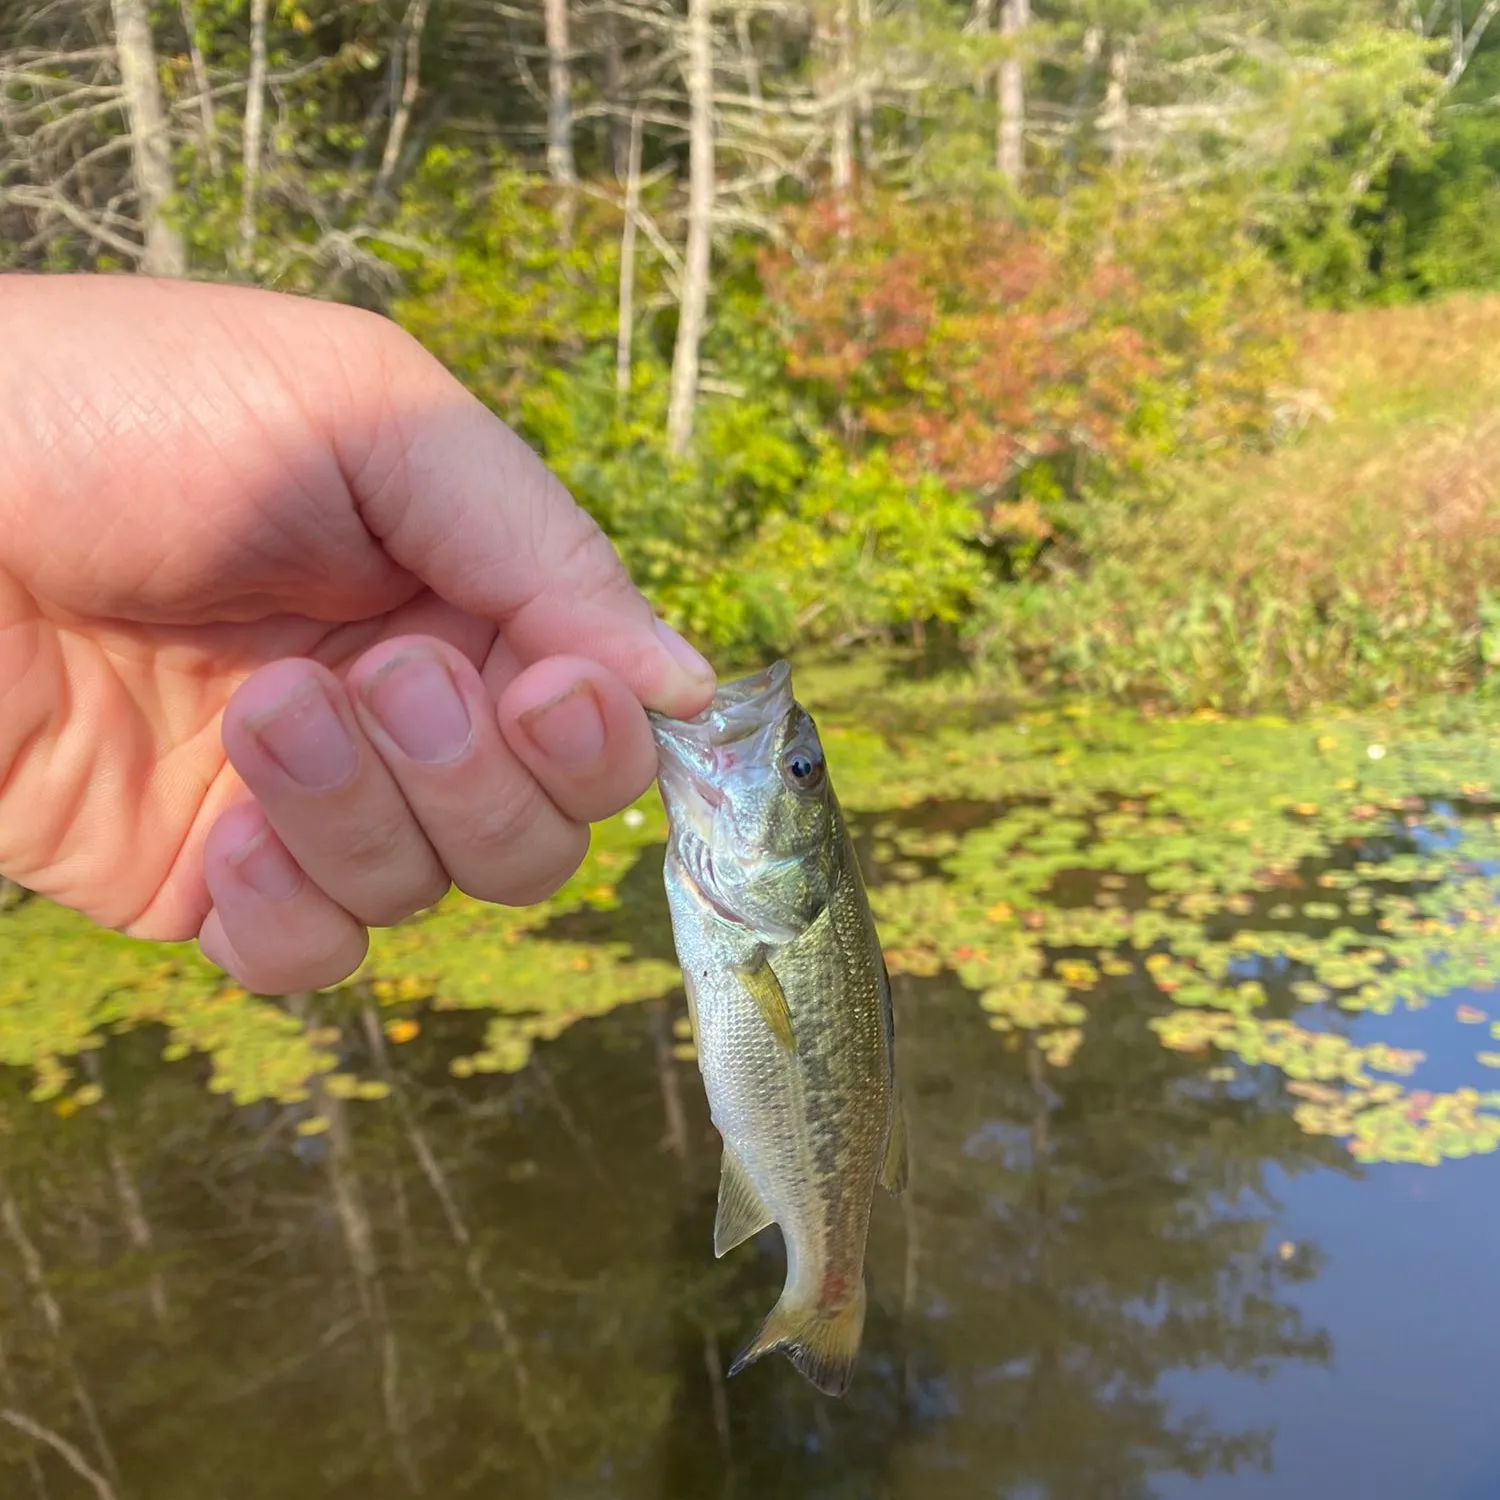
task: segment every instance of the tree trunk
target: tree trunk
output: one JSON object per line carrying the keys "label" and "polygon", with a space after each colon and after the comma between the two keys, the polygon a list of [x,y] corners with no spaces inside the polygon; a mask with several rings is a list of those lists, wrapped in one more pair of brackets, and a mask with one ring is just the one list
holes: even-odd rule
{"label": "tree trunk", "polygon": [[738,8],[733,15],[740,61],[749,96],[758,107],[763,101],[759,63],[754,48],[747,11]]}
{"label": "tree trunk", "polygon": [[[0,1394],[13,1410],[19,1399],[19,1389],[11,1369],[6,1351],[3,1330],[0,1330]],[[49,1500],[45,1477],[34,1451],[28,1449],[26,1462],[36,1500]]]}
{"label": "tree trunk", "polygon": [[186,250],[181,234],[165,218],[165,206],[174,189],[170,143],[159,80],[156,54],[150,26],[147,0],[111,0],[116,46],[129,123],[133,169],[139,204],[144,249],[139,268],[150,276],[182,276],[186,270]]}
{"label": "tree trunk", "polygon": [[690,119],[689,199],[681,300],[671,379],[668,415],[668,452],[677,458],[686,452],[692,435],[699,373],[699,353],[706,320],[715,188],[715,148],[713,113],[712,0],[688,0],[686,76]]}
{"label": "tree trunk", "polygon": [[635,272],[635,247],[639,209],[642,138],[642,120],[638,110],[631,119],[625,189],[624,218],[621,242],[618,307],[616,377],[617,395],[622,409],[628,397],[631,379],[633,335],[633,307]]}
{"label": "tree trunk", "polygon": [[[119,1130],[118,1118],[106,1092],[96,1108],[104,1133],[105,1158],[120,1206],[127,1239],[137,1252],[150,1257],[155,1251],[155,1239],[135,1177],[118,1140]],[[159,1268],[152,1270],[148,1284],[149,1305],[158,1324],[165,1326],[170,1319],[165,1283]],[[103,1091],[103,1070],[97,1053],[83,1053],[83,1067],[91,1082]]]}
{"label": "tree trunk", "polygon": [[34,1298],[51,1335],[61,1363],[70,1378],[74,1398],[101,1465],[111,1480],[119,1480],[119,1471],[95,1404],[72,1352],[73,1342],[66,1325],[61,1307],[50,1288],[41,1254],[22,1222],[18,1206],[6,1182],[0,1178],[0,1222],[17,1253],[22,1265],[24,1279]]}
{"label": "tree trunk", "polygon": [[256,202],[259,184],[267,55],[266,36],[269,0],[251,0],[250,62],[242,146],[242,189],[238,252],[241,267],[248,267],[253,252],[256,235]]}
{"label": "tree trunk", "polygon": [[390,1088],[390,1103],[411,1149],[447,1221],[452,1238],[464,1253],[464,1271],[469,1284],[485,1309],[498,1342],[511,1362],[522,1422],[542,1458],[550,1464],[553,1450],[544,1428],[534,1416],[531,1380],[522,1346],[509,1316],[482,1275],[482,1253],[460,1210],[458,1200],[436,1154],[408,1102],[392,1069],[375,1007],[367,1002],[361,1010],[366,1040],[383,1082]]}
{"label": "tree trunk", "polygon": [[998,91],[999,118],[997,129],[996,166],[1001,175],[1014,184],[1019,184],[1024,170],[1024,143],[1025,109],[1023,61],[1018,40],[1030,21],[1030,0],[1001,0],[1001,34],[1012,43],[999,68]]}
{"label": "tree trunk", "polygon": [[1117,39],[1111,48],[1103,106],[1099,120],[1099,130],[1106,142],[1110,162],[1117,165],[1124,158],[1126,147],[1126,129],[1129,111],[1127,90],[1133,57],[1133,43],[1129,38]]}
{"label": "tree trunk", "polygon": [[851,89],[852,73],[852,51],[849,0],[837,0],[833,20],[833,70],[834,106],[831,151],[831,185],[841,212],[845,212],[853,181],[854,102]]}
{"label": "tree trunk", "polygon": [[[377,1350],[382,1405],[394,1456],[410,1491],[417,1496],[425,1489],[410,1440],[410,1424],[401,1389],[401,1351],[384,1289],[374,1220],[364,1191],[345,1100],[331,1093],[322,1076],[315,1074],[308,1083],[310,1109],[327,1122],[325,1167],[334,1216],[341,1231],[364,1321]],[[286,996],[287,1008],[307,1030],[314,1024],[314,992],[300,992]]]}
{"label": "tree trunk", "polygon": [[393,49],[393,65],[399,72],[400,86],[395,88],[396,78],[392,78],[391,122],[373,189],[374,196],[379,197],[389,193],[397,175],[419,88],[422,39],[430,7],[430,0],[411,0],[404,18],[397,44]]}
{"label": "tree trunk", "polygon": [[[569,195],[577,179],[572,140],[573,119],[572,112],[568,0],[543,0],[548,67],[547,168],[552,181]],[[570,205],[566,196],[563,210],[567,214]]]}
{"label": "tree trunk", "polygon": [[223,177],[223,161],[220,153],[209,78],[205,58],[197,38],[195,18],[188,0],[179,0],[179,11],[188,43],[189,56],[193,74],[205,151],[212,176],[216,179]]}
{"label": "tree trunk", "polygon": [[605,98],[608,109],[608,142],[612,171],[618,180],[627,176],[627,160],[629,129],[624,116],[624,70],[618,18],[612,9],[607,9],[602,17],[605,76]]}
{"label": "tree trunk", "polygon": [[[995,0],[974,0],[970,27],[981,35],[988,36],[993,26]],[[975,87],[976,93],[981,101],[987,99],[991,88],[995,84],[996,76],[989,68],[983,68]]]}
{"label": "tree trunk", "polygon": [[874,113],[872,96],[865,75],[866,56],[865,50],[873,19],[872,0],[857,0],[857,27],[854,62],[857,78],[857,92],[856,103],[860,154],[867,180],[875,164]]}

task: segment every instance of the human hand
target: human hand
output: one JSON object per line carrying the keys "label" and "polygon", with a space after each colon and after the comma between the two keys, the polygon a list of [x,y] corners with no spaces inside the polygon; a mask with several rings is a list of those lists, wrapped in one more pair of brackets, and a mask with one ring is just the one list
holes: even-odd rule
{"label": "human hand", "polygon": [[590,822],[617,812],[650,784],[656,759],[643,705],[679,716],[701,710],[714,691],[708,664],[655,619],[604,537],[526,446],[392,323],[353,309],[243,289],[121,278],[0,276],[0,872],[99,921],[147,939],[198,938],[206,954],[251,989],[275,994],[338,982],[362,961],[370,926],[391,924],[436,901],[453,883],[482,900],[524,905],[551,894],[583,858]]}

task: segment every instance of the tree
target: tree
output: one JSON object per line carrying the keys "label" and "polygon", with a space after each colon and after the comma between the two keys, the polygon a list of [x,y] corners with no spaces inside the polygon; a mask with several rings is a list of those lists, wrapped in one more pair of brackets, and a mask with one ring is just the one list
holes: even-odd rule
{"label": "tree", "polygon": [[1013,184],[1019,184],[1024,171],[1025,96],[1023,47],[1026,31],[1030,23],[1030,0],[1001,0],[1001,33],[1009,44],[998,71],[998,120],[996,158],[997,170]]}
{"label": "tree", "polygon": [[688,0],[685,75],[689,107],[689,176],[686,214],[687,236],[667,421],[667,450],[676,457],[685,453],[692,434],[699,375],[700,353],[708,305],[716,182],[712,0]]}
{"label": "tree", "polygon": [[173,192],[170,142],[158,79],[158,63],[146,0],[111,0],[115,29],[115,42],[126,108],[144,248],[139,265],[149,275],[178,276],[186,270],[186,259],[182,236],[167,218],[167,206]]}

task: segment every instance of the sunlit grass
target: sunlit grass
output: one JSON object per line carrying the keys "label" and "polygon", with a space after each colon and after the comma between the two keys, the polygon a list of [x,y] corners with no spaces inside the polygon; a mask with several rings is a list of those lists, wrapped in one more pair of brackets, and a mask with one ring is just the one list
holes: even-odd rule
{"label": "sunlit grass", "polygon": [[1274,451],[1206,465],[1169,465],[1151,476],[1149,497],[1105,497],[1085,516],[1078,544],[1047,577],[995,592],[971,634],[993,674],[1014,687],[1056,685],[1185,706],[1305,705],[1468,688],[1500,668],[1500,298],[1464,297],[1433,305],[1310,317],[1304,376],[1282,401],[1286,434]]}

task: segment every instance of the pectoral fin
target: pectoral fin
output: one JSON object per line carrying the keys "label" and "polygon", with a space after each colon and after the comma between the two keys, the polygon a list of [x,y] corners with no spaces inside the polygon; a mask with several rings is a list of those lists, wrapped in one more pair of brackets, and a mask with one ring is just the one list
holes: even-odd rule
{"label": "pectoral fin", "polygon": [[882,1186],[894,1196],[899,1196],[906,1187],[909,1168],[907,1134],[903,1101],[898,1089],[893,1100],[892,1116],[885,1157],[880,1178]]}
{"label": "pectoral fin", "polygon": [[760,1011],[774,1035],[788,1051],[794,1051],[796,1046],[791,1016],[785,994],[764,950],[761,950],[759,957],[752,963],[736,970],[747,992]]}
{"label": "pectoral fin", "polygon": [[717,1214],[714,1231],[714,1255],[719,1258],[770,1224],[773,1218],[766,1209],[739,1160],[727,1145],[723,1149]]}

